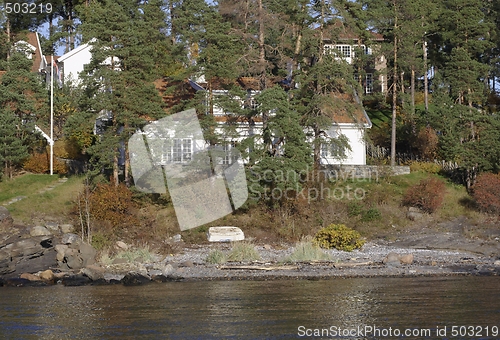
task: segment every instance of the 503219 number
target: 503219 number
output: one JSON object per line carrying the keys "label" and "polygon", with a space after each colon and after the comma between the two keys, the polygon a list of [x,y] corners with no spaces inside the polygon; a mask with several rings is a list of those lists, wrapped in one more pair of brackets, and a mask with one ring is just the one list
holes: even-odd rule
{"label": "503219 number", "polygon": [[51,3],[40,3],[40,4],[20,2],[10,3],[12,2],[8,2],[4,4],[4,9],[5,13],[10,14],[32,14],[47,13],[51,13],[53,9]]}

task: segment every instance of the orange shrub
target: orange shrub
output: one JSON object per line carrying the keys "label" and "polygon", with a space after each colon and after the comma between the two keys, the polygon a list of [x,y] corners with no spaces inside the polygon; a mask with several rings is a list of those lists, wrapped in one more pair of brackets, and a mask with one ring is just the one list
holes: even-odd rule
{"label": "orange shrub", "polygon": [[478,176],[474,185],[472,188],[472,195],[475,201],[481,210],[486,212],[495,213],[500,213],[500,175],[491,173],[483,173]]}
{"label": "orange shrub", "polygon": [[[35,153],[31,154],[23,164],[23,169],[30,172],[42,174],[50,172],[50,167],[49,158],[47,154],[43,153]],[[53,172],[59,174],[66,174],[68,171],[66,164],[58,159],[54,158],[53,168]]]}
{"label": "orange shrub", "polygon": [[406,192],[403,199],[403,205],[417,207],[426,212],[432,213],[440,207],[444,198],[445,188],[443,181],[435,178],[427,178],[422,180],[417,184],[409,188]]}
{"label": "orange shrub", "polygon": [[93,219],[101,224],[108,224],[112,229],[120,225],[127,226],[131,226],[138,223],[138,221],[134,214],[135,206],[134,202],[132,200],[132,193],[123,183],[116,187],[112,184],[98,184],[90,195],[90,211]]}

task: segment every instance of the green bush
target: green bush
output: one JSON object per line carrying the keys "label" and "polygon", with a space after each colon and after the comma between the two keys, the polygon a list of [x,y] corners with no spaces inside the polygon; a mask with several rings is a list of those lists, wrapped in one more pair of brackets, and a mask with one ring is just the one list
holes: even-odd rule
{"label": "green bush", "polygon": [[293,252],[290,256],[287,257],[282,261],[287,262],[295,262],[312,261],[331,260],[331,256],[318,247],[319,246],[309,240],[304,240],[298,243],[297,243]]}
{"label": "green bush", "polygon": [[361,213],[361,221],[365,222],[369,222],[375,220],[377,220],[381,218],[381,214],[379,210],[375,208],[371,208],[367,210],[366,210]]}
{"label": "green bush", "polygon": [[213,264],[221,264],[226,262],[227,261],[226,256],[221,250],[217,249],[210,251],[205,261],[208,263]]}
{"label": "green bush", "polygon": [[246,242],[239,242],[235,243],[231,251],[228,256],[228,261],[246,262],[255,261],[260,259],[260,256],[258,252],[255,248],[253,244]]}
{"label": "green bush", "polygon": [[347,208],[348,216],[351,217],[357,216],[361,214],[362,212],[362,205],[356,202],[352,202],[348,204]]}
{"label": "green bush", "polygon": [[365,241],[361,239],[360,234],[356,231],[347,227],[342,224],[332,224],[327,227],[323,228],[316,234],[314,239],[314,243],[320,247],[328,249],[335,248],[339,250],[350,251],[360,248],[364,245]]}

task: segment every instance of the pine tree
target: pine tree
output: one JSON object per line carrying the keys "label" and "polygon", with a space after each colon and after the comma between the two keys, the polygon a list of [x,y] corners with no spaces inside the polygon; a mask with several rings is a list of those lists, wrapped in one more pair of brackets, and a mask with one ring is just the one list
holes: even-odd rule
{"label": "pine tree", "polygon": [[88,75],[84,80],[85,94],[81,103],[83,117],[91,116],[107,124],[99,141],[89,149],[95,168],[99,172],[103,169],[111,170],[113,183],[119,185],[119,157],[124,147],[124,181],[129,184],[129,163],[126,142],[131,134],[144,125],[148,119],[161,117],[164,113],[158,92],[155,88],[153,82],[159,75],[159,59],[162,54],[166,37],[161,30],[164,24],[164,14],[161,7],[161,1],[152,1],[141,3],[130,0],[117,1],[105,0],[101,2],[93,2],[88,6],[80,8],[82,18],[81,31],[84,39],[89,41],[92,46],[92,60],[85,70]]}

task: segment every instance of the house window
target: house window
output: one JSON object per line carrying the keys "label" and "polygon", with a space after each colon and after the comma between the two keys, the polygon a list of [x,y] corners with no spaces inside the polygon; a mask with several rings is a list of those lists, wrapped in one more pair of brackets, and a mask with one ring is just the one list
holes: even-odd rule
{"label": "house window", "polygon": [[372,73],[368,73],[366,74],[365,85],[365,93],[367,94],[371,94],[373,91],[373,75]]}
{"label": "house window", "polygon": [[224,154],[222,158],[221,164],[228,165],[235,163],[237,160],[237,156],[233,151],[233,150],[236,146],[235,147],[235,142],[229,142],[231,143],[226,143],[222,145],[222,147]]}
{"label": "house window", "polygon": [[324,46],[324,54],[327,55],[334,53],[333,52],[333,50],[334,46],[332,45],[327,45],[329,44],[325,45]]}
{"label": "house window", "polygon": [[339,52],[340,52],[339,55],[341,57],[350,58],[351,56],[351,46],[349,45],[337,45],[336,47]]}
{"label": "house window", "polygon": [[172,140],[166,140],[164,144],[164,151],[162,155],[162,163],[168,163],[172,162],[177,163],[186,163],[192,159],[192,140],[188,138],[176,138]]}
{"label": "house window", "polygon": [[328,151],[329,148],[329,145],[327,144],[322,143],[321,146],[321,157],[326,158],[329,156],[329,151],[328,153],[329,149]]}

